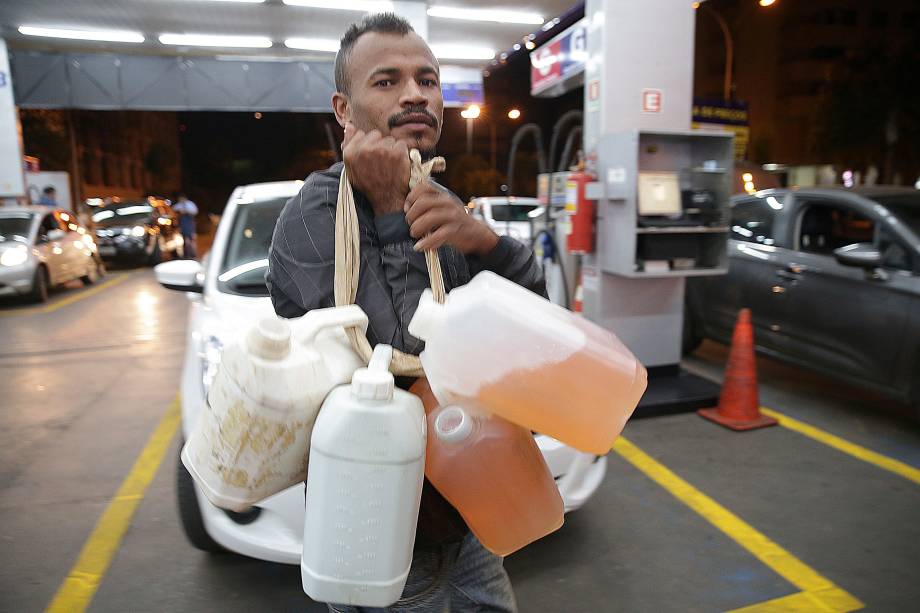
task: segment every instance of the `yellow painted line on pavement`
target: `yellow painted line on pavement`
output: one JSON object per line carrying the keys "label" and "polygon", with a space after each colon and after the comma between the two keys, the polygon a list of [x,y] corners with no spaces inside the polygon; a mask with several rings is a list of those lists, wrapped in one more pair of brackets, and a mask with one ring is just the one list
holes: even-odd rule
{"label": "yellow painted line on pavement", "polygon": [[94,295],[128,279],[132,276],[130,272],[113,278],[91,288],[46,305],[14,310],[0,312],[0,317],[21,315],[39,313],[49,313]]}
{"label": "yellow painted line on pavement", "polygon": [[[794,594],[745,607],[732,610],[728,613],[806,613],[827,612],[832,613],[840,611],[852,611],[851,604],[855,599],[842,589],[835,587],[818,590],[798,592]],[[862,602],[855,608],[862,608]]]}
{"label": "yellow painted line on pavement", "polygon": [[72,568],[53,599],[46,609],[46,613],[82,613],[90,604],[121,542],[148,487],[158,470],[180,423],[179,400],[177,396],[150,437],[131,470],[96,524]]}
{"label": "yellow painted line on pavement", "polygon": [[[756,558],[802,592],[740,609],[746,613],[770,613],[774,611],[817,611],[831,613],[845,613],[863,608],[864,604],[807,565],[717,502],[687,482],[622,436],[614,443],[613,451],[748,551]],[[805,608],[782,608],[788,605],[800,606]]]}
{"label": "yellow painted line on pavement", "polygon": [[848,441],[840,437],[766,407],[760,407],[763,413],[778,420],[780,425],[833,448],[860,460],[896,474],[920,485],[920,470],[907,464]]}

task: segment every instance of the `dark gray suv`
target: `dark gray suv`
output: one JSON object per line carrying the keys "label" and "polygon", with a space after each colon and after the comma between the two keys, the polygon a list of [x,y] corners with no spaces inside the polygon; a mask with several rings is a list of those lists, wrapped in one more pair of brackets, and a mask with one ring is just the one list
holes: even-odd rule
{"label": "dark gray suv", "polygon": [[729,249],[729,270],[726,276],[689,279],[687,286],[684,349],[690,351],[705,337],[728,343],[738,311],[745,306],[752,310],[757,351],[868,387],[920,406],[920,190],[879,186],[860,188],[814,188],[790,190],[768,190],[732,198]]}

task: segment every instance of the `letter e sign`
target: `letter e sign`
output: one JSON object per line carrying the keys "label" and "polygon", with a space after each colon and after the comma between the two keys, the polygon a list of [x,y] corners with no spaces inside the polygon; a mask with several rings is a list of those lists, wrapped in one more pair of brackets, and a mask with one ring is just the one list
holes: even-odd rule
{"label": "letter e sign", "polygon": [[642,92],[642,113],[660,113],[662,105],[662,91],[657,89],[644,89]]}

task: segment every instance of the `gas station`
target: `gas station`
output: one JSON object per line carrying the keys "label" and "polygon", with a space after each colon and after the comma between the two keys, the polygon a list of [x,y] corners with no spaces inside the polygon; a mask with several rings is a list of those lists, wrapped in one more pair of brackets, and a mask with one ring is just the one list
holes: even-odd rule
{"label": "gas station", "polygon": [[[305,0],[159,0],[140,7],[118,0],[108,7],[80,0],[69,9],[45,0],[0,7],[0,211],[37,203],[43,185],[58,185],[59,206],[75,213],[106,193],[134,197],[140,161],[109,189],[83,177],[105,157],[71,138],[69,168],[40,169],[19,119],[24,112],[48,110],[111,113],[178,113],[181,130],[197,112],[317,116],[316,148],[340,161],[340,131],[328,115],[335,86],[333,55],[346,25],[371,12],[392,11],[409,22],[439,60],[445,127],[458,162],[485,141],[473,141],[473,118],[500,105],[489,99],[513,57],[527,56],[529,87],[506,138],[491,131],[492,170],[501,176],[502,196],[478,192],[475,197],[535,199],[528,244],[543,270],[549,300],[615,335],[648,372],[648,387],[626,428],[605,457],[577,450],[534,430],[534,437],[565,504],[564,526],[504,559],[520,612],[594,611],[806,611],[909,610],[919,597],[920,529],[913,520],[920,502],[920,430],[902,402],[816,374],[769,352],[758,352],[746,304],[728,345],[710,338],[694,353],[687,352],[688,282],[728,276],[737,249],[733,208],[748,172],[748,104],[732,99],[709,103],[694,94],[700,5],[686,0],[588,0],[574,7],[554,0],[497,8],[486,2],[329,2]],[[328,610],[303,594],[300,572],[303,484],[251,507],[225,511],[209,502],[178,456],[207,401],[223,348],[256,318],[274,312],[263,283],[274,219],[317,167],[293,176],[232,185],[207,258],[167,262],[153,270],[116,267],[90,288],[69,282],[46,303],[1,305],[0,393],[4,399],[3,534],[9,552],[0,579],[8,610],[85,611]],[[85,30],[95,23],[121,31],[108,41],[64,40],[40,27]],[[265,243],[228,268],[238,227]],[[207,32],[239,40],[197,43],[190,32]],[[265,201],[265,219],[244,217],[247,205]],[[776,177],[764,166],[755,169],[758,186]],[[533,150],[534,165],[521,164],[521,152]],[[553,106],[575,96],[580,107]]]}

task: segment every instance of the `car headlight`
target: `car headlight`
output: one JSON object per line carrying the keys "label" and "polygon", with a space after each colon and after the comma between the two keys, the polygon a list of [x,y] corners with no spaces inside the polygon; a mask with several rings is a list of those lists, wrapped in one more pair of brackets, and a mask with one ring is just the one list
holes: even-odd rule
{"label": "car headlight", "polygon": [[205,400],[207,398],[210,388],[214,380],[218,371],[221,359],[221,353],[223,345],[218,337],[211,335],[204,338],[199,349],[198,356],[200,360],[200,364],[202,380],[202,388]]}
{"label": "car headlight", "polygon": [[0,265],[7,266],[17,266],[23,264],[28,258],[28,250],[23,246],[18,246],[20,247],[11,248],[4,251],[0,257]]}
{"label": "car headlight", "polygon": [[146,227],[139,225],[135,225],[131,230],[131,234],[136,237],[143,237],[146,233]]}

